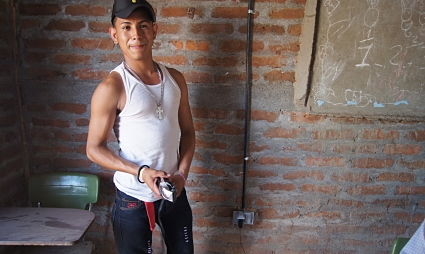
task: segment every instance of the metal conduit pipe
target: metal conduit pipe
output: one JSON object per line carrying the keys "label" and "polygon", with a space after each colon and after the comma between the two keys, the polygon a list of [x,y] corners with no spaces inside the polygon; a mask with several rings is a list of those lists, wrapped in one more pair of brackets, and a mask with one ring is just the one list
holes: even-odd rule
{"label": "metal conduit pipe", "polygon": [[[246,77],[245,100],[245,122],[244,145],[244,153],[243,174],[242,197],[242,212],[244,212],[246,208],[246,202],[245,204],[246,196],[246,188],[247,172],[247,168],[249,157],[249,133],[250,111],[251,89],[252,68],[251,64],[252,46],[252,20],[255,13],[254,8],[254,0],[249,0],[248,7],[247,30],[246,58]],[[244,219],[238,219],[238,224],[239,228],[242,228],[244,223]]]}

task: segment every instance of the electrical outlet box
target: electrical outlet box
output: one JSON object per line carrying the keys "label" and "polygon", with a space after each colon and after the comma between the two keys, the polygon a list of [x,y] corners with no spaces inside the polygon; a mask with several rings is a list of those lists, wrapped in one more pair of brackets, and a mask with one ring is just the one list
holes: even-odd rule
{"label": "electrical outlet box", "polygon": [[253,225],[254,221],[254,212],[238,211],[233,211],[233,224],[238,224],[238,222],[241,218],[243,220],[243,224]]}

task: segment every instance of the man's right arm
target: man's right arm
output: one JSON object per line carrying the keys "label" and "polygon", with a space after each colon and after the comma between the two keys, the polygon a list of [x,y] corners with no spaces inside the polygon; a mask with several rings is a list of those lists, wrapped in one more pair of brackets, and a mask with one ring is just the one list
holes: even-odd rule
{"label": "man's right arm", "polygon": [[121,158],[107,146],[107,141],[114,124],[117,110],[121,107],[122,97],[125,92],[119,74],[113,72],[98,85],[92,97],[91,104],[91,113],[86,150],[88,158],[94,162],[106,168],[114,170],[126,172],[135,175],[137,175],[138,166]]}

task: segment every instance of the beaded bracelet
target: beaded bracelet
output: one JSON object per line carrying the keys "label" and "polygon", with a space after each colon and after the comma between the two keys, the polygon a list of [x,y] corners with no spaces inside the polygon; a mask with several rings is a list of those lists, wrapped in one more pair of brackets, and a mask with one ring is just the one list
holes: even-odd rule
{"label": "beaded bracelet", "polygon": [[151,168],[147,165],[143,165],[141,166],[140,166],[138,171],[137,178],[140,183],[144,183],[146,182],[142,182],[140,179],[140,173],[143,173],[143,169],[146,168]]}

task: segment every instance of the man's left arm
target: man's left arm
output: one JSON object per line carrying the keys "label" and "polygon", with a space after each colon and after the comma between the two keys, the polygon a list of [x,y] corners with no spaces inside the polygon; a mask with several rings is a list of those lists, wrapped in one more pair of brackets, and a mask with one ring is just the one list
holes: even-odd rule
{"label": "man's left arm", "polygon": [[190,166],[194,155],[195,145],[195,134],[191,112],[190,108],[187,85],[183,75],[175,69],[168,69],[170,73],[179,86],[181,91],[181,98],[178,112],[178,116],[181,134],[179,153],[179,159],[178,172],[172,176],[171,180],[177,189],[177,194],[180,195],[185,183],[185,181],[188,177]]}

